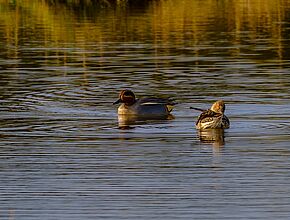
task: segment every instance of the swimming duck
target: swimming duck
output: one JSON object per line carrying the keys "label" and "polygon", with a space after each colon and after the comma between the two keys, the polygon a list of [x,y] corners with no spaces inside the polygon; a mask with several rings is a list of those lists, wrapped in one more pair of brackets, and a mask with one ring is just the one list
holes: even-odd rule
{"label": "swimming duck", "polygon": [[135,94],[130,90],[122,90],[119,95],[119,99],[115,102],[112,104],[116,104],[123,103],[119,106],[118,110],[118,114],[121,115],[131,115],[145,117],[154,117],[169,116],[172,110],[175,103],[174,103],[168,99],[151,97],[145,98],[136,99]]}
{"label": "swimming duck", "polygon": [[201,109],[192,107],[190,108],[197,110],[202,111],[202,112],[198,118],[197,122],[196,123],[196,128],[200,130],[207,129],[224,128],[228,128],[230,127],[230,123],[229,120],[225,114],[224,116],[225,109],[225,105],[223,100],[218,100],[212,105],[210,109],[206,110]]}

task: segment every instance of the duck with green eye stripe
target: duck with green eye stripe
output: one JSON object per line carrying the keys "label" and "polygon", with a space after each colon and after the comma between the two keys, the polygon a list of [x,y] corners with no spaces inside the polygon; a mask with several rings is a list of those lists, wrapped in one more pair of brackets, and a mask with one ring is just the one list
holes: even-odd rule
{"label": "duck with green eye stripe", "polygon": [[121,104],[118,109],[118,114],[121,115],[132,115],[140,117],[153,118],[162,118],[170,115],[171,112],[175,103],[170,100],[171,99],[161,98],[152,97],[136,99],[135,94],[130,90],[122,90],[119,95],[119,99],[113,104]]}

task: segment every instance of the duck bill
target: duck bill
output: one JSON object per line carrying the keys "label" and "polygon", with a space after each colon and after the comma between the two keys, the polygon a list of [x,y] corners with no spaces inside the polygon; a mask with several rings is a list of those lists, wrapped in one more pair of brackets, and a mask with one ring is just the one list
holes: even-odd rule
{"label": "duck bill", "polygon": [[121,99],[119,99],[113,103],[113,105],[121,103]]}

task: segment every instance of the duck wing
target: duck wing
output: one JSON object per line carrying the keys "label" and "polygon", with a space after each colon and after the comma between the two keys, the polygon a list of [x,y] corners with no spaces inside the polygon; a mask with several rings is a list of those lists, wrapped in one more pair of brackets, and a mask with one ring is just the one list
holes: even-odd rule
{"label": "duck wing", "polygon": [[223,115],[222,122],[222,128],[229,128],[230,126],[230,122],[227,116]]}
{"label": "duck wing", "polygon": [[161,98],[151,97],[147,97],[149,98],[144,98],[138,99],[138,102],[142,105],[148,105],[161,104],[170,105],[174,105],[177,104],[172,101],[172,100],[165,98]]}
{"label": "duck wing", "polygon": [[170,113],[173,109],[173,108],[176,103],[175,104],[172,100],[165,98],[161,98],[150,97],[146,98],[143,98],[138,100],[137,102],[142,106],[146,105],[147,106],[161,106],[165,107],[167,113]]}
{"label": "duck wing", "polygon": [[203,120],[206,120],[211,121],[214,117],[218,117],[222,115],[223,114],[217,113],[209,109],[207,110],[203,110],[203,111],[200,115],[197,120],[196,125]]}

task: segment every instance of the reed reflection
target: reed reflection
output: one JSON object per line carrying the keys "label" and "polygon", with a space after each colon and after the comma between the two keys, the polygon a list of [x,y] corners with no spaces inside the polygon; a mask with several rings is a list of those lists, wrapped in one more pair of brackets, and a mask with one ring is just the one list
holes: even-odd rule
{"label": "reed reflection", "polygon": [[[99,52],[102,57],[104,49],[102,45],[106,42],[132,41],[146,39],[155,44],[170,44],[179,45],[187,42],[187,46],[198,46],[210,41],[218,45],[229,46],[235,45],[229,52],[232,57],[248,51],[240,49],[239,45],[249,41],[257,44],[259,38],[263,37],[263,41],[272,48],[271,53],[265,53],[255,58],[263,60],[266,54],[269,58],[278,56],[279,60],[288,59],[287,44],[283,43],[283,39],[288,39],[289,31],[287,19],[289,14],[290,2],[285,0],[261,1],[257,0],[249,1],[224,1],[220,2],[209,0],[203,2],[191,0],[179,1],[128,1],[117,1],[125,4],[116,4],[110,3],[111,7],[104,9],[102,3],[110,1],[36,1],[16,1],[4,1],[0,2],[1,21],[2,25],[0,35],[5,36],[6,44],[15,46],[5,48],[9,57],[15,57],[17,48],[27,42],[19,40],[25,38],[37,43],[41,39],[45,47],[52,45],[56,48],[63,48],[63,42],[77,44],[85,49],[91,49],[91,45],[87,45],[86,41],[99,45]],[[225,37],[214,33],[227,33],[228,45],[224,45],[224,41],[217,38]],[[136,10],[138,14],[141,19],[136,19]],[[196,55],[200,55],[201,51],[195,51]],[[30,30],[34,30],[35,34],[31,35]],[[164,52],[157,49],[156,53]]]}

